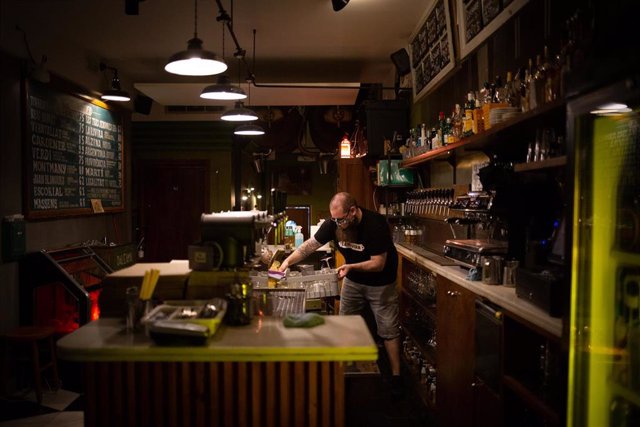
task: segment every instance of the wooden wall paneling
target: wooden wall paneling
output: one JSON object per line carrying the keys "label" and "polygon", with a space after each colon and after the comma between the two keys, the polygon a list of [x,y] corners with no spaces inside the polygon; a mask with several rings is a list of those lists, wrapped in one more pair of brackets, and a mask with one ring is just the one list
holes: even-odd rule
{"label": "wooden wall paneling", "polygon": [[345,420],[344,416],[345,412],[344,368],[344,362],[333,363],[333,385],[332,387],[335,392],[334,395],[335,408],[334,412],[334,425],[337,427],[344,427]]}
{"label": "wooden wall paneling", "polygon": [[307,393],[308,397],[307,401],[308,409],[308,427],[317,427],[318,425],[318,362],[308,362],[308,384]]}
{"label": "wooden wall paneling", "polygon": [[191,402],[192,402],[190,378],[190,364],[182,361],[179,366],[180,377],[179,380],[179,389],[180,397],[182,401],[181,405],[182,409],[180,416],[180,424],[185,426],[190,425],[191,419]]}
{"label": "wooden wall paneling", "polygon": [[177,376],[178,364],[174,362],[170,362],[166,364],[167,368],[167,392],[168,390],[167,398],[168,422],[170,426],[177,425],[178,419],[178,413],[177,406],[178,398],[177,393],[178,389],[177,384]]}
{"label": "wooden wall paneling", "polygon": [[223,387],[224,395],[223,425],[230,427],[235,427],[234,404],[233,392],[234,388],[233,367],[233,362],[223,362],[223,373],[222,371],[224,388]]}
{"label": "wooden wall paneling", "polygon": [[244,427],[248,426],[248,415],[247,410],[252,406],[252,402],[248,387],[248,377],[247,373],[248,365],[246,362],[237,363],[237,378],[236,382],[237,386],[236,400],[237,402],[238,420],[236,425],[240,427]]}
{"label": "wooden wall paneling", "polygon": [[194,384],[194,389],[195,419],[195,426],[203,427],[206,425],[205,420],[206,419],[205,415],[208,409],[209,410],[213,408],[206,408],[205,395],[205,365],[203,362],[195,363],[193,380]]}
{"label": "wooden wall paneling", "polygon": [[323,427],[329,427],[332,421],[330,415],[333,412],[329,410],[332,406],[331,371],[331,362],[321,362],[320,370],[321,394],[322,409],[320,412],[321,418],[320,422]]}
{"label": "wooden wall paneling", "polygon": [[222,393],[220,389],[221,385],[220,376],[220,363],[212,363],[208,365],[209,369],[208,374],[209,398],[209,408],[211,413],[210,422],[211,427],[219,427],[221,424],[221,409],[223,406],[221,401],[222,399]]}
{"label": "wooden wall paneling", "polygon": [[266,402],[265,406],[266,426],[269,427],[274,427],[277,425],[276,420],[276,415],[277,411],[275,391],[276,391],[276,362],[266,362],[265,386]]}
{"label": "wooden wall paneling", "polygon": [[294,362],[294,392],[289,403],[292,403],[294,407],[294,425],[299,426],[308,425],[305,421],[305,401],[306,403],[305,388],[306,379],[304,362]]}
{"label": "wooden wall paneling", "polygon": [[98,372],[98,377],[99,379],[97,388],[99,392],[98,411],[98,425],[106,427],[109,425],[109,420],[107,416],[112,405],[111,396],[112,385],[110,379],[109,365],[105,364],[101,364],[97,366]]}
{"label": "wooden wall paneling", "polygon": [[[123,370],[124,364],[121,362],[113,362],[113,369],[111,374],[113,385],[111,392],[113,405],[113,414],[118,421],[120,425],[124,425],[125,418],[124,415],[124,397],[127,391],[123,389]],[[156,424],[160,427],[162,425]]]}
{"label": "wooden wall paneling", "polygon": [[279,363],[280,377],[279,389],[280,409],[280,427],[287,427],[291,425],[291,406],[289,402],[291,394],[290,383],[291,385],[291,376],[290,371],[291,365],[287,363]]}
{"label": "wooden wall paneling", "polygon": [[[126,406],[127,410],[126,425],[130,427],[136,427],[137,425],[135,416],[136,412],[135,410],[137,403],[136,399],[137,391],[135,377],[135,362],[126,362],[124,368],[125,372],[127,401]],[[171,402],[171,395],[168,400]],[[174,388],[171,390],[175,390],[175,386]]]}

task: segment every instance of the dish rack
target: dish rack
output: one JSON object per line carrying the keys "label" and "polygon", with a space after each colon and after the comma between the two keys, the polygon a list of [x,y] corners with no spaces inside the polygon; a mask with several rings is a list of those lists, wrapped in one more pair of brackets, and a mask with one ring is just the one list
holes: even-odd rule
{"label": "dish rack", "polygon": [[[306,299],[313,299],[338,296],[340,292],[338,284],[338,276],[336,270],[330,269],[329,271],[317,270],[310,274],[301,274],[297,272],[291,272],[287,274],[285,278],[278,282],[278,287],[274,289],[282,289],[286,290],[301,289],[306,291]],[[263,288],[267,288],[268,284],[266,276],[257,276],[252,276],[252,283],[255,291]]]}
{"label": "dish rack", "polygon": [[305,312],[305,307],[306,293],[304,289],[300,288],[288,289],[290,288],[269,288],[263,287],[253,289],[254,302],[257,306],[258,314],[264,315],[279,316],[283,317],[289,314],[300,314]]}

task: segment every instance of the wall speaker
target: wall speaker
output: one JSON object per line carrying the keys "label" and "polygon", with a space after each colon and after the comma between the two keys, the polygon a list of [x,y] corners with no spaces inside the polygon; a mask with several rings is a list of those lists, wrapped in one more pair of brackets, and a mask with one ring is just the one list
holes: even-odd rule
{"label": "wall speaker", "polygon": [[391,54],[390,57],[392,61],[395,66],[399,76],[404,76],[410,72],[410,63],[409,56],[406,50],[403,48]]}
{"label": "wall speaker", "polygon": [[153,100],[149,97],[140,94],[135,97],[134,102],[134,111],[141,114],[149,115],[151,111]]}

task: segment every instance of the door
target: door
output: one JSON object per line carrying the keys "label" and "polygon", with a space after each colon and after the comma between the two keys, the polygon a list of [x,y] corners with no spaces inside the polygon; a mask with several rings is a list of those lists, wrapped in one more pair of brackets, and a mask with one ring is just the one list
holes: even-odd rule
{"label": "door", "polygon": [[200,215],[209,210],[209,162],[204,160],[177,161],[153,160],[142,162],[140,199],[142,228],[145,241],[144,245],[145,251],[144,262],[165,262],[175,259],[188,259],[188,246],[200,240]]}
{"label": "door", "polygon": [[436,317],[437,350],[436,355],[436,382],[437,386],[436,401],[439,425],[446,426],[468,426],[472,424],[473,411],[471,410],[473,402],[474,354],[475,295],[469,291],[441,276],[437,276]]}
{"label": "door", "polygon": [[338,162],[338,179],[337,192],[348,192],[355,197],[360,207],[372,210],[376,210],[373,201],[373,187],[369,173],[368,167],[362,158],[355,159],[340,159]]}

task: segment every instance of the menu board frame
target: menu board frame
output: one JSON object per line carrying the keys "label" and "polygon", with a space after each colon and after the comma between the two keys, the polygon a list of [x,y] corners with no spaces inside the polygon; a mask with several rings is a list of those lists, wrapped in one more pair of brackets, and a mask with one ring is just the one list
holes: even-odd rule
{"label": "menu board frame", "polygon": [[45,84],[24,76],[22,82],[23,186],[23,203],[26,219],[41,219],[89,215],[97,213],[93,207],[99,201],[105,213],[125,212],[124,188],[125,184],[124,133],[124,122],[121,113],[114,108],[92,97],[85,95],[71,84],[57,79]]}
{"label": "menu board frame", "polygon": [[408,48],[410,55],[413,86],[413,99],[414,103],[420,100],[443,79],[446,74],[453,70],[456,64],[456,58],[454,54],[451,12],[449,0],[436,0],[421,18],[416,28],[409,38],[410,42]]}
{"label": "menu board frame", "polygon": [[[458,35],[460,50],[460,59],[463,59],[474,50],[525,5],[530,0],[511,0],[507,3],[506,1],[490,0],[456,0],[457,17],[458,27]],[[496,15],[495,10],[487,11],[491,6],[496,4],[500,4],[501,9]],[[470,8],[474,11],[471,17]]]}

